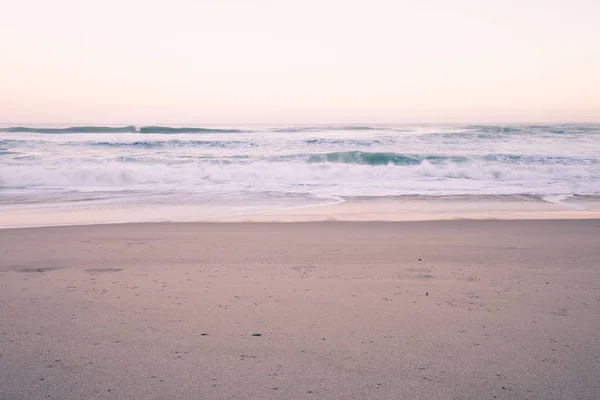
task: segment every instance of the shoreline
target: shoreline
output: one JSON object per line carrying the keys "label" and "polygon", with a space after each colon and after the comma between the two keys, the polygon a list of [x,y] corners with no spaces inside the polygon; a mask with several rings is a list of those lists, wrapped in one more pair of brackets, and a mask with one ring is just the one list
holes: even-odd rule
{"label": "shoreline", "polygon": [[111,205],[95,206],[91,204],[70,204],[26,206],[11,205],[0,207],[0,229],[9,229],[30,227],[170,222],[174,223],[193,222],[227,223],[234,222],[286,222],[353,221],[373,222],[381,221],[493,220],[600,219],[600,196],[547,196],[482,196],[398,196],[374,197],[341,197],[337,200],[319,204],[305,204],[279,207],[271,210],[265,209],[253,210],[249,208],[240,210],[230,206],[182,204],[138,205]]}
{"label": "shoreline", "polygon": [[399,225],[453,224],[470,223],[478,224],[497,223],[558,223],[562,222],[569,223],[581,222],[593,223],[599,221],[600,217],[591,218],[587,217],[574,218],[565,216],[564,218],[466,218],[440,219],[366,220],[291,220],[264,220],[251,221],[234,219],[230,220],[175,221],[149,221],[127,222],[105,222],[82,224],[46,225],[0,228],[0,232],[27,230],[66,229],[72,228],[83,229],[98,227],[119,227],[123,228],[132,227],[147,227],[170,226],[191,227],[246,226],[285,226],[353,225],[361,226],[374,225]]}

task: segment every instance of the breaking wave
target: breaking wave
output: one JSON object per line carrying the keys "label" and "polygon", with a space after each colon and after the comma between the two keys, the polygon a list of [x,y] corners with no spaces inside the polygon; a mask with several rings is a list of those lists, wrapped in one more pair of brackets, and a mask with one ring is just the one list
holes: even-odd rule
{"label": "breaking wave", "polygon": [[[117,161],[105,162],[65,163],[53,166],[19,165],[5,165],[0,171],[0,187],[38,187],[55,188],[100,187],[130,189],[140,189],[156,186],[163,188],[167,185],[173,189],[198,190],[213,189],[217,186],[227,187],[231,190],[282,190],[292,192],[301,192],[305,190],[325,191],[334,188],[341,194],[364,194],[364,186],[376,182],[381,182],[381,194],[398,193],[406,194],[435,193],[528,193],[541,194],[563,192],[582,194],[600,194],[600,187],[596,184],[600,178],[600,173],[578,165],[566,166],[538,165],[493,165],[483,162],[456,163],[449,161],[438,165],[426,160],[420,162],[410,161],[400,167],[394,164],[372,166],[360,164],[287,162],[279,163],[260,161],[245,163],[215,163],[192,160],[186,163],[169,164],[121,162]],[[369,194],[378,195],[377,186],[373,186]]]}
{"label": "breaking wave", "polygon": [[431,161],[453,160],[458,161],[463,161],[467,159],[463,157],[447,157],[432,155],[425,156],[413,155],[407,155],[390,152],[372,152],[350,151],[344,152],[337,152],[307,155],[306,157],[309,163],[322,163],[326,162],[331,163],[361,164],[375,166],[388,165],[390,164],[402,166],[419,164],[426,160]]}

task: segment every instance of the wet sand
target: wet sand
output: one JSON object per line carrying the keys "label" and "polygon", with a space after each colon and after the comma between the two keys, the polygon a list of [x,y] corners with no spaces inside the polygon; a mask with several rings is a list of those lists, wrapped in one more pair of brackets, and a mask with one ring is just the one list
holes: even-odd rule
{"label": "wet sand", "polygon": [[180,223],[104,225],[0,230],[0,400],[12,399],[496,399],[598,399],[600,388],[600,220],[480,221],[457,220],[429,222],[348,222],[200,224]]}
{"label": "wet sand", "polygon": [[457,196],[415,196],[347,197],[340,199],[320,200],[321,204],[309,203],[292,206],[268,204],[251,205],[237,204],[134,204],[92,203],[84,201],[61,201],[42,203],[19,201],[3,204],[0,193],[0,229],[33,227],[131,223],[184,222],[327,222],[336,221],[351,222],[434,221],[459,219],[482,220],[494,219],[509,220],[584,219],[600,219],[600,196],[529,196],[525,195]]}

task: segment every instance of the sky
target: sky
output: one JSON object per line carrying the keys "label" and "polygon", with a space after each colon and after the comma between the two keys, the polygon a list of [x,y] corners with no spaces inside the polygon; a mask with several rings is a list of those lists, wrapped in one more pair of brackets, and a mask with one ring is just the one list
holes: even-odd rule
{"label": "sky", "polygon": [[219,0],[0,0],[0,122],[37,124],[84,123],[108,124],[151,123],[314,123],[351,122],[396,123],[521,122],[600,122],[600,0]]}

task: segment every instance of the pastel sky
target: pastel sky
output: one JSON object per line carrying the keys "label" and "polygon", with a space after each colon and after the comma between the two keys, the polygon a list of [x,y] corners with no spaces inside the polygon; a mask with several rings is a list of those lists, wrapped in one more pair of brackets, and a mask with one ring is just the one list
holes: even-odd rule
{"label": "pastel sky", "polygon": [[557,122],[600,121],[600,0],[207,0],[0,0],[0,123],[185,123],[478,122]]}

